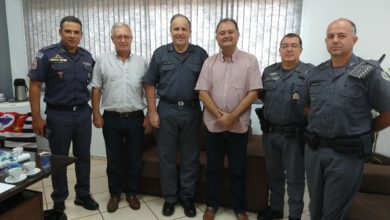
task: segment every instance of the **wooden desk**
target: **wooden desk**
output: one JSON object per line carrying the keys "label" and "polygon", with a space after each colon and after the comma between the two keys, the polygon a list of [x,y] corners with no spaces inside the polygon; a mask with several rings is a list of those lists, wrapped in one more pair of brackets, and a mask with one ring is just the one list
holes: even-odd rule
{"label": "wooden desk", "polygon": [[[30,190],[26,190],[26,188],[35,183],[52,174],[54,174],[63,169],[66,169],[66,167],[74,162],[74,158],[64,156],[52,155],[51,162],[51,168],[45,171],[41,169],[41,172],[33,176],[27,177],[27,179],[19,183],[16,183],[14,187],[0,194],[0,220],[5,219],[9,220],[13,219],[17,220],[22,219],[43,219],[42,193]],[[38,154],[30,153],[32,162],[34,159],[38,168],[41,168],[40,158]],[[0,173],[0,182],[5,182],[5,178],[9,175],[3,169]],[[23,213],[23,218],[19,218],[21,213]]]}

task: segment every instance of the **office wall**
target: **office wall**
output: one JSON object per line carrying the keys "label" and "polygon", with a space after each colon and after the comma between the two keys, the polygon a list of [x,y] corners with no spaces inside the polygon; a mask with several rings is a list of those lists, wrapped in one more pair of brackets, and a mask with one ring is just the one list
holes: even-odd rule
{"label": "office wall", "polygon": [[9,98],[13,96],[12,86],[11,69],[10,63],[9,44],[8,38],[7,21],[5,4],[5,0],[0,0],[0,83],[0,93],[4,94],[6,98]]}
{"label": "office wall", "polygon": [[[390,22],[390,1],[386,0],[376,0],[372,1],[360,0],[329,0],[325,1],[321,0],[303,0],[303,8],[301,34],[304,49],[301,57],[303,61],[319,64],[329,58],[324,41],[327,26],[331,21],[341,17],[347,18],[351,20],[356,24],[357,28],[358,41],[354,48],[354,53],[359,56],[366,59],[378,59],[384,52],[387,56],[381,66],[388,72],[390,72],[390,30],[389,26]],[[390,156],[390,128],[379,133],[377,148],[379,152]],[[388,103],[390,100],[382,100]]]}

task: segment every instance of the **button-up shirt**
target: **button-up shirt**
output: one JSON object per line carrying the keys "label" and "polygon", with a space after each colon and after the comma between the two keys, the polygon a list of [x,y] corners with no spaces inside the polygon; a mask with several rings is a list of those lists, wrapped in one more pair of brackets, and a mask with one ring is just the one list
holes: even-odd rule
{"label": "button-up shirt", "polygon": [[353,54],[347,65],[342,68],[333,70],[330,60],[325,62],[311,70],[305,82],[303,93],[303,98],[304,104],[310,108],[307,129],[311,132],[315,133],[321,137],[332,138],[358,135],[369,132],[371,129],[372,118],[371,109],[375,109],[379,112],[390,112],[390,80],[388,75],[380,68],[379,64],[364,78],[360,79],[347,75],[360,63],[365,61]]}
{"label": "button-up shirt", "polygon": [[302,110],[297,103],[300,98],[304,81],[308,71],[314,67],[312,64],[307,64],[300,61],[294,69],[287,71],[283,70],[280,62],[267,67],[264,71],[262,77],[264,88],[264,116],[268,122],[274,125],[286,126],[291,125],[303,126],[305,119],[305,117]]}
{"label": "button-up shirt", "polygon": [[[232,60],[224,60],[222,52],[214,55],[207,59],[204,64],[196,86],[195,90],[202,90],[207,91],[217,107],[224,112],[232,112],[236,107],[251,90],[256,90],[262,88],[261,75],[258,62],[255,56],[237,49],[232,56]],[[251,107],[240,115],[230,132],[243,133],[247,131],[250,120]],[[204,113],[204,121],[206,126],[210,132],[222,132],[223,130],[218,124],[216,118],[206,109]]]}
{"label": "button-up shirt", "polygon": [[62,42],[43,48],[38,52],[35,59],[32,64],[31,68],[28,75],[30,79],[39,81],[45,83],[45,90],[44,101],[49,104],[57,106],[72,106],[86,104],[90,99],[90,93],[87,86],[94,66],[94,60],[88,51],[78,46],[76,53],[74,54],[69,53],[65,48]]}
{"label": "button-up shirt", "polygon": [[102,90],[102,98],[101,107],[106,110],[121,112],[131,112],[144,109],[146,106],[144,99],[144,94],[141,79],[145,74],[147,67],[147,63],[145,59],[135,54],[130,54],[128,58],[123,62],[116,52],[114,51],[102,55],[97,58],[93,73],[91,84],[94,87]]}
{"label": "button-up shirt", "polygon": [[150,84],[156,87],[158,95],[163,98],[174,102],[181,101],[189,101],[198,100],[197,94],[194,89],[201,69],[204,62],[208,56],[205,50],[198,46],[190,44],[187,51],[182,54],[176,52],[172,43],[162,46],[155,51],[150,62],[147,73],[143,79],[143,84]]}

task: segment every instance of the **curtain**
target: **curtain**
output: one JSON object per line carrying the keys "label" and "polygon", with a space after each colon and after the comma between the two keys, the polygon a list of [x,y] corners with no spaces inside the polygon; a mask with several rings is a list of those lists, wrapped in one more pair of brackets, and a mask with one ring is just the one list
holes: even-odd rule
{"label": "curtain", "polygon": [[109,35],[113,23],[121,21],[128,23],[133,31],[133,37],[132,52],[142,56],[149,60],[154,50],[160,46],[171,42],[169,30],[170,19],[174,14],[179,13],[186,15],[192,23],[192,32],[191,43],[201,46],[211,55],[219,51],[215,38],[215,29],[218,22],[221,18],[234,18],[238,23],[240,38],[238,45],[240,49],[256,55],[262,69],[271,64],[280,60],[278,53],[279,43],[284,34],[292,32],[299,34],[302,8],[302,0],[23,0],[23,5],[28,61],[30,65],[39,49],[59,41],[60,37],[58,31],[61,18],[68,15],[74,15],[82,21],[84,34],[80,45],[90,51],[94,57],[115,49]]}

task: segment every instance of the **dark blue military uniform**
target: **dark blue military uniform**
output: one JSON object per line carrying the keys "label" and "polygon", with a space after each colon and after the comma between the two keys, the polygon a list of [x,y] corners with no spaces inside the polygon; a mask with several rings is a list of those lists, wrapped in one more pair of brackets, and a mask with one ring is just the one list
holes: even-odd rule
{"label": "dark blue military uniform", "polygon": [[372,119],[371,109],[381,112],[390,112],[390,97],[390,80],[387,74],[380,68],[379,64],[371,61],[366,64],[374,70],[363,72],[367,75],[359,79],[359,74],[352,74],[360,63],[366,62],[353,54],[347,65],[340,68],[331,68],[331,61],[326,61],[311,71],[305,83],[304,92],[305,105],[310,108],[306,138],[308,142],[305,149],[305,164],[310,200],[309,208],[312,219],[344,219],[360,184],[364,162],[364,158],[369,152],[372,145],[371,130]]}
{"label": "dark blue military uniform", "polygon": [[[68,155],[71,142],[73,146],[73,154],[76,160],[75,163],[77,182],[75,186],[76,196],[81,197],[88,195],[90,190],[90,154],[91,132],[91,109],[87,102],[90,100],[90,93],[87,87],[88,83],[94,64],[94,60],[89,52],[79,46],[77,51],[74,55],[67,51],[62,43],[58,43],[44,48],[39,51],[28,75],[30,79],[45,83],[45,92],[44,101],[46,102],[47,126],[52,131],[49,139],[49,143],[52,154],[59,155]],[[62,202],[69,196],[66,172],[66,169],[52,176],[53,189],[52,198],[55,203]]]}
{"label": "dark blue military uniform", "polygon": [[[160,172],[163,196],[165,201],[172,204],[177,202],[178,196],[182,199],[194,199],[195,185],[197,177],[197,172],[199,164],[199,129],[201,118],[201,111],[198,96],[194,89],[202,67],[203,63],[208,56],[204,49],[198,46],[190,44],[187,51],[182,54],[177,53],[174,48],[173,44],[167,44],[155,50],[149,65],[148,70],[143,80],[143,84],[150,84],[156,87],[160,99],[157,110],[160,118],[160,126],[157,144],[158,148],[160,163]],[[178,149],[180,153],[180,189],[178,194],[178,188],[176,158]]]}
{"label": "dark blue military uniform", "polygon": [[303,199],[305,183],[304,179],[304,166],[302,133],[304,125],[305,118],[301,109],[297,103],[301,95],[301,92],[307,72],[315,66],[299,62],[295,69],[289,70],[283,70],[281,63],[277,63],[266,68],[263,73],[262,78],[264,89],[264,109],[263,113],[265,118],[268,123],[268,130],[263,132],[263,145],[265,152],[268,178],[270,187],[270,209],[283,212],[284,203],[285,185],[287,179],[287,186],[289,210],[289,216],[295,218],[301,218],[303,207]]}

